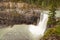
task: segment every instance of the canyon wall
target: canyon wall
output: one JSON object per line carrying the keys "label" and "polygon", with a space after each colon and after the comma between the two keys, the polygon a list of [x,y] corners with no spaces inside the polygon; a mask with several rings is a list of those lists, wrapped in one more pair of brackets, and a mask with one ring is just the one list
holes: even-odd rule
{"label": "canyon wall", "polygon": [[40,17],[40,10],[30,8],[31,6],[25,3],[21,3],[9,2],[0,2],[0,25],[8,25],[21,24],[32,24],[36,25],[38,20]]}

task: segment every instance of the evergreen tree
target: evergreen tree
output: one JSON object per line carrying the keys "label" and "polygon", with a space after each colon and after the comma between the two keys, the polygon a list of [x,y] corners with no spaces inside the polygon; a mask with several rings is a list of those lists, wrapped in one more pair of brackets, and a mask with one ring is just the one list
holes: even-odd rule
{"label": "evergreen tree", "polygon": [[[49,11],[50,11],[49,14],[48,26],[50,27],[54,27],[55,24],[56,26],[56,18],[55,20],[56,16],[55,18],[56,11],[55,13],[57,7],[55,3],[57,2],[53,0],[51,3],[52,3],[50,8]],[[53,4],[53,2],[54,2],[54,3]]]}

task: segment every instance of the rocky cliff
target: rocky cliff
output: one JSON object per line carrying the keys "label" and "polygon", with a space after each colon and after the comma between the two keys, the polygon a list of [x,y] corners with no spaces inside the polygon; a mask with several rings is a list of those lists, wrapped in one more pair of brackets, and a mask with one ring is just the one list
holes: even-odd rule
{"label": "rocky cliff", "polygon": [[8,2],[0,2],[0,25],[8,25],[21,24],[35,24],[36,26],[37,22],[37,21],[40,17],[40,11],[30,8],[30,6],[28,4],[24,3],[20,3]]}

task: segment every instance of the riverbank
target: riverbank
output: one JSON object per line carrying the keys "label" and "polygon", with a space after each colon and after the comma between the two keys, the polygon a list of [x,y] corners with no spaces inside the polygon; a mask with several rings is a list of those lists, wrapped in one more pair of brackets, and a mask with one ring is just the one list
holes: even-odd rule
{"label": "riverbank", "polygon": [[60,40],[60,19],[59,21],[54,27],[50,28],[47,29],[44,36],[40,39],[43,40]]}

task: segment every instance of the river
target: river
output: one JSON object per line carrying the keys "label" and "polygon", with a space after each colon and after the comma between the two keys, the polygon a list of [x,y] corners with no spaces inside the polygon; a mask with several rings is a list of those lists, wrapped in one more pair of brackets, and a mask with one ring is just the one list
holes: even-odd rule
{"label": "river", "polygon": [[[26,24],[19,25],[15,25],[11,28],[9,27],[0,29],[0,40],[38,40],[43,36],[46,29],[46,27],[48,19],[48,14],[44,14],[49,12],[42,12],[44,13],[41,12],[42,15],[40,15],[40,19],[39,23],[35,26],[36,25],[24,25]],[[57,13],[56,17],[58,15]],[[59,16],[60,16],[60,15],[59,14]]]}

